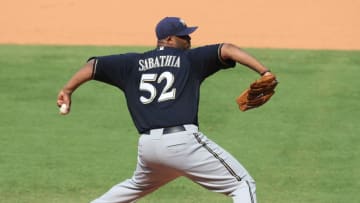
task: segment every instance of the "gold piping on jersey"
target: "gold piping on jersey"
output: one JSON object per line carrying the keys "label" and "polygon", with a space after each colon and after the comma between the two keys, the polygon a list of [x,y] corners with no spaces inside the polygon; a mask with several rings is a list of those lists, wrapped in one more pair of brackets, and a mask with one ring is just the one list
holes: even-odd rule
{"label": "gold piping on jersey", "polygon": [[92,75],[92,79],[94,79],[96,72],[97,65],[98,61],[98,59],[95,59],[95,62],[93,64]]}
{"label": "gold piping on jersey", "polygon": [[219,45],[218,50],[218,58],[220,62],[224,65],[228,66],[232,66],[232,64],[230,63],[228,63],[234,61],[230,59],[226,60],[224,60],[221,56],[221,49],[224,44],[225,43],[223,43]]}

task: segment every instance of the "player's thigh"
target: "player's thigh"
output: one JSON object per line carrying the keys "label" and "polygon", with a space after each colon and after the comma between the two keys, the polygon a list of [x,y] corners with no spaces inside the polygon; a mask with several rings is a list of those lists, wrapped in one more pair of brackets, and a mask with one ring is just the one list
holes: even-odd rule
{"label": "player's thigh", "polygon": [[253,178],[252,178],[248,172],[238,160],[232,155],[224,149],[201,133],[197,133],[199,134],[194,134],[194,140],[195,140],[193,153],[189,155],[188,159],[191,165],[187,171],[187,177],[209,189],[214,188],[217,190],[224,190],[228,191],[233,190],[238,186],[240,181],[245,180],[250,182],[254,182]]}

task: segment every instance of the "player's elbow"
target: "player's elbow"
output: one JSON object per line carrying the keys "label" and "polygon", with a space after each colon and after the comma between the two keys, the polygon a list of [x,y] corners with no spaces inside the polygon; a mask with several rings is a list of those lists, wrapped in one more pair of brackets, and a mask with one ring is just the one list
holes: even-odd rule
{"label": "player's elbow", "polygon": [[221,49],[221,58],[225,60],[231,59],[234,60],[236,55],[236,53],[237,53],[242,50],[237,46],[235,44],[229,43],[223,43]]}

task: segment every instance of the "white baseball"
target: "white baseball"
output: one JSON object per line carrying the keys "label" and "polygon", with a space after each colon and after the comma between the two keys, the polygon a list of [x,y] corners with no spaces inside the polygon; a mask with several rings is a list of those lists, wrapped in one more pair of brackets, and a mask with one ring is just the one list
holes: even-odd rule
{"label": "white baseball", "polygon": [[62,104],[60,108],[61,109],[59,109],[61,114],[65,114],[68,113],[68,108],[66,104]]}

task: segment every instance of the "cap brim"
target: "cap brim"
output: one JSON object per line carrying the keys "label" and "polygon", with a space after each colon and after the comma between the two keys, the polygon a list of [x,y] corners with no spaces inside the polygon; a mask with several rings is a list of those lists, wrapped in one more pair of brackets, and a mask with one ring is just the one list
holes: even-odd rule
{"label": "cap brim", "polygon": [[196,26],[194,27],[188,27],[184,30],[176,34],[178,36],[182,36],[189,35],[195,31],[198,27]]}

